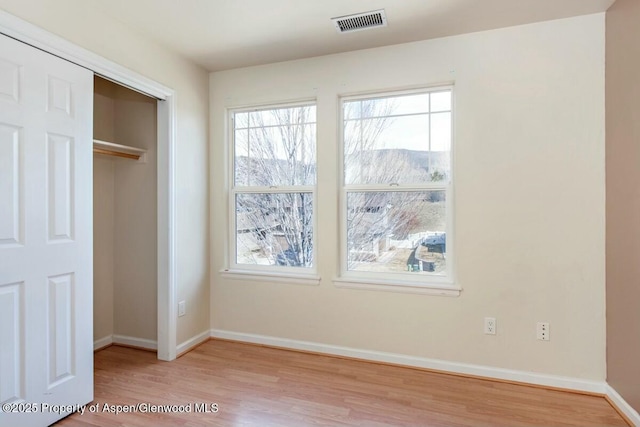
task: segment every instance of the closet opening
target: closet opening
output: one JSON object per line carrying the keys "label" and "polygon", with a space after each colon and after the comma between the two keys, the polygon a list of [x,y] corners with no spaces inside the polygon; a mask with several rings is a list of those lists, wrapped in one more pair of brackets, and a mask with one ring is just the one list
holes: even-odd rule
{"label": "closet opening", "polygon": [[157,156],[158,100],[149,97],[96,75],[94,79],[94,108],[93,115],[94,141],[93,198],[94,214],[94,350],[112,344],[126,345],[156,351],[158,347],[158,166]]}

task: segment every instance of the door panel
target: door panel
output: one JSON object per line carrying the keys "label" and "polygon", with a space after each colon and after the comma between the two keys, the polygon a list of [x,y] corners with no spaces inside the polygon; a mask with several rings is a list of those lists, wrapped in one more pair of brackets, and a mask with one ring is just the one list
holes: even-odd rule
{"label": "door panel", "polygon": [[48,314],[47,318],[49,334],[48,339],[48,348],[46,360],[48,361],[48,389],[74,377],[75,369],[73,333],[75,329],[73,307],[73,290],[74,280],[72,273],[49,278],[48,295]]}
{"label": "door panel", "polygon": [[0,385],[0,401],[5,402],[23,400],[25,379],[23,362],[24,356],[22,343],[23,331],[23,300],[22,296],[24,283],[13,283],[0,286],[0,325],[4,325],[0,329],[0,341],[4,349],[0,356],[0,377],[2,381]]}
{"label": "door panel", "polygon": [[15,102],[19,101],[20,68],[20,66],[4,59],[0,59],[0,98],[4,98],[5,101]]}
{"label": "door panel", "polygon": [[47,195],[48,205],[47,209],[48,223],[48,239],[49,243],[73,240],[72,226],[75,222],[73,216],[73,182],[72,178],[74,170],[73,159],[73,141],[71,136],[48,134],[47,139]]}
{"label": "door panel", "polygon": [[0,246],[19,244],[22,243],[22,226],[24,222],[22,206],[23,196],[23,191],[21,175],[22,170],[21,157],[22,141],[20,137],[20,128],[4,124],[0,124],[0,199],[2,202],[0,205]]}
{"label": "door panel", "polygon": [[32,413],[0,413],[0,425],[42,426],[52,423],[68,414],[42,410],[42,404],[57,405],[85,404],[93,399],[92,274],[92,118],[93,74],[87,70],[4,36],[0,36],[0,351],[0,401],[32,404]]}

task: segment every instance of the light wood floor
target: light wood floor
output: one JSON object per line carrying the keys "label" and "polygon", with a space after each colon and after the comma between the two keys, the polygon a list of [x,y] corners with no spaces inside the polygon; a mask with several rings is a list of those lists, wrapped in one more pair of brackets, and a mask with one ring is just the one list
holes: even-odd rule
{"label": "light wood floor", "polygon": [[[369,426],[627,426],[625,422],[604,398],[429,372],[412,369],[303,353],[212,339],[173,362],[159,362],[154,353],[122,347],[112,346],[95,354],[95,401],[100,409],[97,413],[73,414],[55,426],[259,426]],[[192,413],[164,414],[139,413],[119,414],[101,412],[105,403],[112,405],[134,405],[138,403],[190,405]],[[218,413],[194,413],[194,403],[218,403]]]}

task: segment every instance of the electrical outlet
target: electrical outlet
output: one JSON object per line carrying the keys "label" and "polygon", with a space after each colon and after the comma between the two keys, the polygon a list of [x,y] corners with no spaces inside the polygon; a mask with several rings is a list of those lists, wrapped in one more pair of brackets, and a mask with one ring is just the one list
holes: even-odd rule
{"label": "electrical outlet", "polygon": [[491,317],[485,317],[484,320],[484,332],[485,334],[494,335],[496,334],[496,319]]}
{"label": "electrical outlet", "polygon": [[180,301],[178,304],[178,316],[180,317],[185,315],[186,313],[186,302],[184,301]]}
{"label": "electrical outlet", "polygon": [[537,338],[538,340],[549,341],[550,339],[550,326],[548,322],[538,322],[537,325]]}

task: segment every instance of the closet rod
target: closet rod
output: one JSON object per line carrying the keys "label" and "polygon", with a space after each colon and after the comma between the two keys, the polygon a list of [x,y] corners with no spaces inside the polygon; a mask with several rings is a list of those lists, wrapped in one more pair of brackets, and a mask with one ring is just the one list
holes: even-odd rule
{"label": "closet rod", "polygon": [[139,160],[145,156],[146,150],[135,147],[118,144],[94,139],[93,142],[93,151],[95,154],[99,154],[112,156],[134,160]]}
{"label": "closet rod", "polygon": [[93,151],[96,154],[100,154],[107,155],[124,158],[136,160],[139,160],[141,156],[136,154],[132,154],[107,150],[99,148],[94,148]]}

